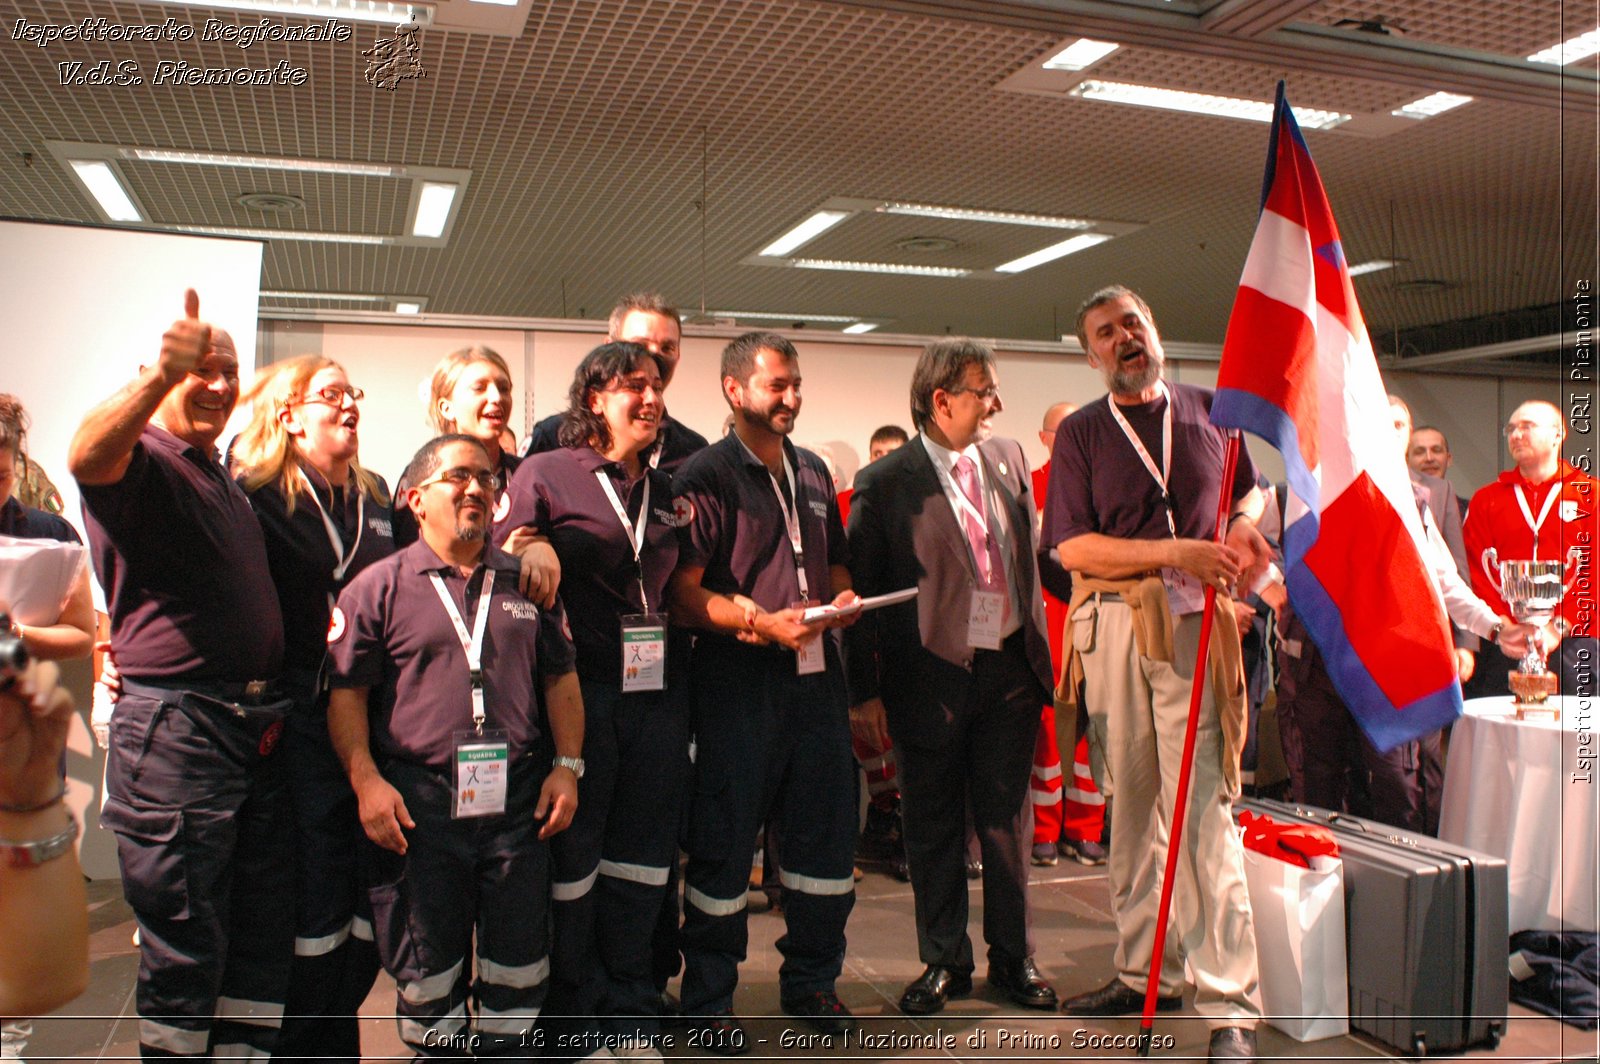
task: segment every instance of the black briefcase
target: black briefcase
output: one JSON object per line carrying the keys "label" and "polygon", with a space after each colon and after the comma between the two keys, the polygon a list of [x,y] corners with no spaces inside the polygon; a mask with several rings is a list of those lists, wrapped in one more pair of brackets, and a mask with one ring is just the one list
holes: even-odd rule
{"label": "black briefcase", "polygon": [[1508,874],[1505,860],[1381,823],[1308,806],[1261,799],[1241,799],[1234,802],[1235,815],[1246,809],[1279,822],[1309,822],[1327,827],[1336,835],[1344,867],[1350,1026],[1415,1056],[1481,1045],[1497,1046],[1505,1030],[1508,1001]]}

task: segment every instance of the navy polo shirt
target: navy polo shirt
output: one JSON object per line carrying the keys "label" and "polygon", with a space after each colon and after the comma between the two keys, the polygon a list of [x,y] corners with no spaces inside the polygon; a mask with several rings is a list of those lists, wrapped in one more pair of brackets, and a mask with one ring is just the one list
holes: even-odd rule
{"label": "navy polo shirt", "polygon": [[215,458],[155,425],[148,425],[135,445],[127,472],[114,485],[79,485],[96,576],[108,596],[112,640],[120,672],[128,678],[156,686],[180,688],[189,683],[230,683],[277,678],[283,657],[283,630],[277,594],[271,579],[263,533],[245,496]]}
{"label": "navy polo shirt", "polygon": [[[745,594],[768,612],[793,606],[800,598],[795,561],[782,508],[767,468],[733,433],[690,458],[674,477],[674,507],[680,526],[680,565],[703,568],[702,587],[717,594]],[[825,603],[832,600],[829,566],[850,563],[831,475],[819,457],[784,440],[783,447],[796,478],[795,492],[810,598]],[[732,636],[705,633],[701,637],[734,641]]]}
{"label": "navy polo shirt", "polygon": [[395,759],[449,772],[453,733],[472,729],[472,698],[466,653],[428,574],[439,572],[468,632],[473,630],[480,592],[487,572],[494,571],[495,580],[482,651],[487,727],[506,730],[512,760],[531,754],[540,736],[539,713],[544,679],[573,671],[574,650],[559,603],[552,611],[541,610],[517,590],[518,561],[491,545],[469,579],[420,541],[367,567],[341,594],[327,638],[332,687],[369,689],[369,722],[372,746],[380,762]]}
{"label": "navy polo shirt", "polygon": [[522,525],[549,537],[562,566],[560,593],[572,625],[579,673],[587,680],[620,684],[621,658],[620,617],[643,612],[640,576],[628,535],[595,475],[597,471],[606,475],[629,517],[630,527],[636,527],[647,480],[650,487],[650,506],[641,553],[643,588],[651,612],[665,612],[666,585],[679,557],[671,481],[666,473],[646,467],[644,475],[628,485],[624,468],[587,446],[538,453],[525,460],[511,481],[512,511],[498,534],[506,535]]}
{"label": "navy polo shirt", "polygon": [[[1043,529],[1043,543],[1053,546],[1081,534],[1096,533],[1123,539],[1164,539],[1170,537],[1160,488],[1101,398],[1072,413],[1058,428],[1052,455]],[[1175,506],[1176,535],[1181,538],[1213,540],[1226,442],[1225,433],[1208,422],[1213,392],[1198,387],[1168,383],[1173,405],[1173,437],[1168,484]],[[1159,397],[1150,403],[1118,407],[1159,469],[1162,453],[1162,420],[1167,401]],[[1253,488],[1257,474],[1246,447],[1241,446],[1230,502],[1236,502]]]}
{"label": "navy polo shirt", "polygon": [[[661,418],[656,442],[645,453],[645,460],[648,465],[652,453],[659,449],[661,455],[655,466],[671,477],[689,457],[708,446],[708,440],[699,433],[677,421],[666,413]],[[524,454],[525,458],[538,454],[562,449],[559,442],[559,431],[564,414],[558,413],[544,418],[536,424]]]}
{"label": "navy polo shirt", "polygon": [[[404,495],[409,486],[403,472],[394,490],[392,509],[392,529],[394,544],[397,549],[408,547],[419,539],[419,531],[414,514],[404,501]],[[503,487],[491,512],[491,533],[494,542],[503,542],[504,538],[514,526],[506,525],[506,518],[509,512],[509,500]],[[497,471],[501,478],[502,485],[508,485],[522,459],[503,450]]]}
{"label": "navy polo shirt", "polygon": [[24,539],[46,539],[77,544],[82,541],[75,529],[63,518],[38,509],[22,505],[16,497],[12,495],[0,509],[0,535]]}
{"label": "navy polo shirt", "polygon": [[302,488],[293,513],[289,513],[278,481],[269,482],[247,495],[265,537],[269,566],[284,621],[285,652],[284,673],[302,676],[319,670],[325,657],[332,600],[363,568],[395,552],[389,505],[370,498],[360,501],[354,476],[345,487],[334,490],[316,469],[304,467],[306,478],[337,530],[346,553],[355,543],[355,553],[340,580],[333,575],[339,561],[317,506]]}

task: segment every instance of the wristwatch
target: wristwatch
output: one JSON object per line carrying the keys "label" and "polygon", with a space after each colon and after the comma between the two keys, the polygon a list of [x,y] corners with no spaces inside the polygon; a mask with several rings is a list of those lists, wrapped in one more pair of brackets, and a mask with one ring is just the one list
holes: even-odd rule
{"label": "wristwatch", "polygon": [[79,825],[76,819],[69,816],[69,826],[57,834],[42,840],[22,842],[0,839],[0,859],[14,868],[28,868],[37,867],[68,852],[79,834]]}
{"label": "wristwatch", "polygon": [[585,772],[585,761],[580,757],[574,757],[556,756],[553,760],[553,767],[561,767],[566,768],[573,772],[576,778],[581,779]]}

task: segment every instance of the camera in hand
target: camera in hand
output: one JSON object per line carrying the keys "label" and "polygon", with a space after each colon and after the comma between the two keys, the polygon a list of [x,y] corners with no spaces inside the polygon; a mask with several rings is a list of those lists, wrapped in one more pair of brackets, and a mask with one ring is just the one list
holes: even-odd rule
{"label": "camera in hand", "polygon": [[0,691],[8,688],[23,671],[29,663],[30,655],[21,637],[13,628],[11,616],[5,612],[0,612]]}

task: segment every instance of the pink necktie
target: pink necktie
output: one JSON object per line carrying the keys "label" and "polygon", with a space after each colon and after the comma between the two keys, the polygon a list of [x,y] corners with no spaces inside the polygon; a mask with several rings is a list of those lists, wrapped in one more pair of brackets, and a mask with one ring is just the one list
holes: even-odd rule
{"label": "pink necktie", "polygon": [[[998,544],[994,536],[986,533],[982,525],[963,508],[962,522],[979,575],[979,586],[986,591],[1004,591],[1004,570]],[[958,487],[975,510],[985,515],[985,520],[992,520],[992,515],[987,512],[978,483],[975,463],[968,456],[962,455],[954,462],[954,478]]]}

